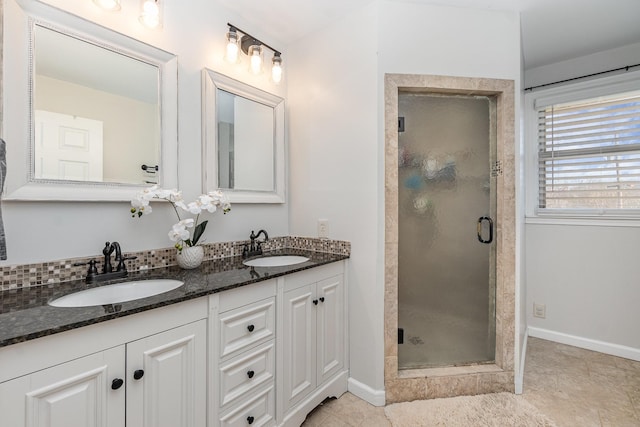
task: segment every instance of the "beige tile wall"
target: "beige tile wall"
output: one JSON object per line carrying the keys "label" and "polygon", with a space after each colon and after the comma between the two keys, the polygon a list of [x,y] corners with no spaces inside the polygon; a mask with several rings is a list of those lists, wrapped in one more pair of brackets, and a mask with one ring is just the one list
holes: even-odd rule
{"label": "beige tile wall", "polygon": [[[515,123],[514,82],[510,80],[423,75],[386,74],[385,79],[385,295],[384,299],[385,321],[384,345],[385,357],[385,390],[387,403],[462,395],[472,395],[490,392],[514,391],[515,305]],[[497,222],[496,303],[496,365],[472,367],[399,371],[397,341],[398,315],[398,141],[397,125],[399,89],[406,91],[495,96],[497,100],[497,158],[502,164],[502,174],[497,177]]]}

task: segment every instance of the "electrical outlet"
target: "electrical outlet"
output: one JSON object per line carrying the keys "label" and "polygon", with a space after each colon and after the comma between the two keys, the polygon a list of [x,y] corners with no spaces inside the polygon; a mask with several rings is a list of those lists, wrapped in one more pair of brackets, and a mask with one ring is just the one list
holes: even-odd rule
{"label": "electrical outlet", "polygon": [[535,317],[544,319],[546,316],[546,307],[544,304],[540,304],[534,303],[533,310],[533,316]]}
{"label": "electrical outlet", "polygon": [[319,219],[318,222],[318,237],[321,238],[328,238],[329,230],[329,220],[325,219]]}

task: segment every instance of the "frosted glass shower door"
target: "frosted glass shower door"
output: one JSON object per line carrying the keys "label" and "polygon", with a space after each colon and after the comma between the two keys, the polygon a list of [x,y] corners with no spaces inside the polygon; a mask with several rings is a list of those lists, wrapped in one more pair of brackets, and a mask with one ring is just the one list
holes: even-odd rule
{"label": "frosted glass shower door", "polygon": [[494,362],[495,357],[495,217],[495,179],[492,175],[495,146],[495,100],[487,97],[473,97],[400,92],[399,97],[399,222],[398,323],[403,343],[398,345],[399,369],[412,369]]}

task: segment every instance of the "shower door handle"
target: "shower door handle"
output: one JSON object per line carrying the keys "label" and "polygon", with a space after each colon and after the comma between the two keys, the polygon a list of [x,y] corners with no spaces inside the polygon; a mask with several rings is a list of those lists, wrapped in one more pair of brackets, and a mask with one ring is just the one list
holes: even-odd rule
{"label": "shower door handle", "polygon": [[[482,243],[488,244],[492,242],[493,240],[493,220],[489,217],[483,216],[478,219],[477,226],[477,234],[478,240]],[[482,223],[487,220],[489,227],[489,235],[488,239],[484,239],[482,235]]]}

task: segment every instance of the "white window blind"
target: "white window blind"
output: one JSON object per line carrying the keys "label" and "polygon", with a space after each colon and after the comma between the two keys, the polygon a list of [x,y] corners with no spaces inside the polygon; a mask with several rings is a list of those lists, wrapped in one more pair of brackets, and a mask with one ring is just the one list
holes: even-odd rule
{"label": "white window blind", "polygon": [[598,98],[563,104],[551,105],[538,110],[538,212],[556,213],[617,214],[640,209],[640,90],[605,98]]}

